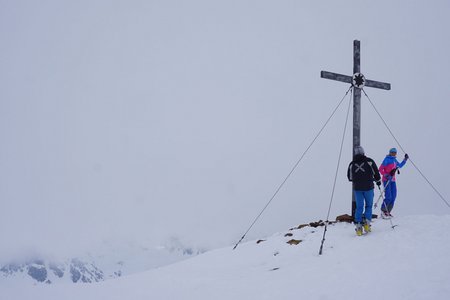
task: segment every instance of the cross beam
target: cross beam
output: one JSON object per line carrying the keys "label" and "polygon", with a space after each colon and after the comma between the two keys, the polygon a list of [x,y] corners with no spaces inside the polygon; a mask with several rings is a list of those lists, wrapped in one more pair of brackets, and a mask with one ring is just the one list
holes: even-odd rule
{"label": "cross beam", "polygon": [[[322,78],[339,81],[347,83],[352,84],[353,77],[351,76],[334,73],[326,71],[321,71],[321,78]],[[391,84],[387,83],[376,81],[365,79],[365,85],[363,86],[387,90],[391,90]]]}
{"label": "cross beam", "polygon": [[[351,76],[325,71],[321,71],[321,78],[339,81],[351,84],[353,88],[353,150],[352,154],[354,155],[356,146],[360,146],[361,136],[361,89],[365,87],[369,87],[387,90],[391,90],[391,85],[388,83],[370,80],[366,79],[361,73],[360,64],[360,41],[354,39],[353,44],[353,76]],[[356,204],[352,188],[352,216],[354,216]]]}

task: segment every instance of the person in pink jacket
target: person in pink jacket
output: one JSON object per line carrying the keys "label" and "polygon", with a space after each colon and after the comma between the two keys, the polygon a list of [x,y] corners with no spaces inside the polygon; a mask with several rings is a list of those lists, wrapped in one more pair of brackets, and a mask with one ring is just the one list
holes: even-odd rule
{"label": "person in pink jacket", "polygon": [[397,153],[397,148],[391,148],[388,155],[385,158],[379,168],[380,173],[383,177],[382,181],[385,188],[385,198],[381,207],[381,216],[384,218],[388,218],[392,217],[391,212],[393,208],[396,199],[397,193],[396,179],[395,177],[397,170],[403,167],[408,159],[408,154],[405,154],[403,161],[399,162],[396,157]]}

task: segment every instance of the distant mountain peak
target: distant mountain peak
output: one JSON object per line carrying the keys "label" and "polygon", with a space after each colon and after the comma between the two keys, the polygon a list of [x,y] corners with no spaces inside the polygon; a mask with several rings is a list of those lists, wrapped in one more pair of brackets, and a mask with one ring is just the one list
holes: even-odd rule
{"label": "distant mountain peak", "polygon": [[173,263],[196,255],[204,252],[207,250],[198,250],[192,247],[187,247],[176,238],[170,238],[164,246],[157,247],[143,246],[137,243],[127,243],[109,244],[107,248],[82,256],[57,260],[53,259],[43,258],[43,256],[36,256],[31,259],[16,260],[0,266],[0,280],[6,280],[21,279],[37,283],[45,283],[50,284],[60,282],[85,283],[91,283],[119,277],[126,275],[149,270],[158,267]]}
{"label": "distant mountain peak", "polygon": [[[37,259],[20,263],[12,263],[2,266],[0,273],[3,277],[12,277],[20,275],[24,276],[26,275],[38,282],[49,284],[59,279],[69,278],[74,283],[81,282],[88,283],[102,281],[105,277],[103,271],[101,270],[92,263],[80,260],[80,259],[75,258],[64,262],[58,262],[46,261],[42,259]],[[111,277],[116,277],[114,273]]]}

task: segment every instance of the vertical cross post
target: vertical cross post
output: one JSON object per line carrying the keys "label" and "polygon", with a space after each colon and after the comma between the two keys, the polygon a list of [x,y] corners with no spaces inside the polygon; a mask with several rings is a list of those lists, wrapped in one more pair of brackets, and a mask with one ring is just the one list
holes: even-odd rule
{"label": "vertical cross post", "polygon": [[[353,140],[352,157],[354,156],[356,147],[361,145],[361,89],[365,87],[370,87],[387,90],[391,90],[391,85],[388,83],[369,80],[365,78],[363,74],[361,74],[360,59],[360,41],[354,39],[353,44],[353,76],[344,75],[325,71],[321,71],[321,77],[327,79],[339,81],[351,84],[353,89]],[[352,216],[354,217],[356,205],[352,186]]]}
{"label": "vertical cross post", "polygon": [[[361,88],[353,88],[353,148],[352,158],[355,154],[354,150],[356,147],[361,145]],[[353,44],[353,74],[358,74],[361,72],[360,63],[360,41],[354,39]],[[351,209],[353,218],[356,208],[356,201],[355,196],[353,192],[353,185],[352,188],[352,204]]]}

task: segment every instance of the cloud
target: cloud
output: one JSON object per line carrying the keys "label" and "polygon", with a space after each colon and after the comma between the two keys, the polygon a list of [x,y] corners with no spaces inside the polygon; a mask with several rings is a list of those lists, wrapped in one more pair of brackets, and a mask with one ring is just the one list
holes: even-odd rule
{"label": "cloud", "polygon": [[[325,70],[348,74],[352,69],[352,39],[361,39],[362,69],[367,78],[392,83],[392,91],[367,90],[410,153],[438,187],[444,188],[448,158],[429,155],[429,148],[448,149],[448,142],[440,135],[449,125],[447,116],[449,87],[441,71],[449,67],[449,43],[444,39],[449,23],[442,13],[448,10],[448,3],[438,2],[432,6],[415,3],[401,4],[386,2],[350,6],[329,2],[312,4],[233,1],[214,3],[204,1],[163,3],[135,1],[125,3],[95,2],[64,3],[50,1],[38,5],[28,2],[3,4],[0,31],[4,46],[2,53],[0,135],[3,145],[0,151],[0,201],[2,213],[0,232],[11,249],[42,249],[55,252],[81,251],[104,239],[119,236],[136,239],[151,238],[156,244],[175,236],[200,246],[214,247],[235,242],[267,202],[278,185],[307,146],[347,88],[344,84],[321,80],[318,72]],[[329,200],[344,118],[342,109],[248,237],[257,237],[301,223],[324,218]],[[403,213],[443,213],[442,202],[430,200],[434,195],[408,165],[400,178],[398,210]],[[394,143],[363,99],[363,146],[378,163]],[[344,180],[348,154],[343,159],[332,213],[346,213],[350,207],[350,185]],[[346,153],[350,153],[350,140],[347,136]]]}

